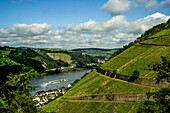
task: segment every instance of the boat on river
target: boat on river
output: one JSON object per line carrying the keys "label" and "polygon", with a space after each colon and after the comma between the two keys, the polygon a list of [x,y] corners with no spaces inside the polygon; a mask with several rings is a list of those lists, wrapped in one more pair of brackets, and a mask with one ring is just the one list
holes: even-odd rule
{"label": "boat on river", "polygon": [[41,84],[41,87],[45,87],[51,84],[54,84],[64,82],[69,81],[66,79],[57,79],[59,80],[54,80],[46,82]]}

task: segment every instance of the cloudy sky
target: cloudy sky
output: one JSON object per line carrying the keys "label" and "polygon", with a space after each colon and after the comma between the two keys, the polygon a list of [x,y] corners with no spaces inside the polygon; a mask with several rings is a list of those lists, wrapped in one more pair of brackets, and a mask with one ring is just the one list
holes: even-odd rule
{"label": "cloudy sky", "polygon": [[99,48],[118,48],[123,46],[134,40],[138,37],[146,30],[157,24],[167,21],[170,17],[170,0],[0,0],[0,46],[12,46],[16,47],[23,46],[27,47],[46,48],[62,48],[66,49],[81,48],[88,48],[92,47]]}

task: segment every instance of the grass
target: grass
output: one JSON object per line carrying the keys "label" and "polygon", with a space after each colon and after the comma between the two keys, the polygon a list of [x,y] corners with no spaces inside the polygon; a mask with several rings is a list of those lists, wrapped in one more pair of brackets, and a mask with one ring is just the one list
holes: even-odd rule
{"label": "grass", "polygon": [[150,91],[155,91],[156,89],[154,87],[144,86],[132,83],[127,82],[125,81],[119,80],[105,76],[100,74],[95,71],[93,71],[87,75],[67,92],[64,96],[65,97],[73,97],[82,96],[93,95],[98,94],[96,95],[113,94],[119,94],[136,93],[144,93]]}
{"label": "grass", "polygon": [[129,62],[129,61],[142,54],[144,52],[149,50],[147,49],[153,48],[149,46],[137,45],[135,45],[131,47],[115,57],[108,61],[100,67],[105,70],[107,70],[112,72],[112,71],[116,70],[125,64]]}
{"label": "grass", "polygon": [[[161,45],[165,46],[163,45],[168,46],[170,46],[170,36],[162,36],[155,38],[146,40],[141,43],[148,44]],[[169,30],[169,32],[170,32],[170,31]]]}
{"label": "grass", "polygon": [[98,102],[94,101],[81,101],[75,100],[77,101],[69,100],[56,100],[52,102],[43,107],[43,111],[49,112],[62,113],[107,113],[115,111],[117,113],[133,113],[137,112],[137,108],[143,103],[125,102],[127,103],[115,102],[106,102],[102,101]]}
{"label": "grass", "polygon": [[110,60],[101,66],[102,69],[112,72],[112,71],[117,70],[117,73],[124,75],[129,76],[133,75],[133,73],[136,69],[137,70],[140,72],[140,77],[142,78],[155,79],[156,75],[157,74],[152,71],[148,70],[148,65],[152,66],[152,65],[161,61],[161,56],[166,56],[170,55],[170,53],[168,52],[170,49],[170,47],[166,46],[156,46],[146,45],[138,44],[140,45],[135,45],[131,47],[115,57]]}
{"label": "grass", "polygon": [[51,58],[55,60],[59,60],[59,59],[70,64],[72,63],[71,56],[63,53],[47,53]]}
{"label": "grass", "polygon": [[170,29],[166,29],[164,30],[163,30],[157,33],[150,37],[150,38],[157,37],[165,36],[170,35]]}
{"label": "grass", "polygon": [[[134,59],[139,59],[133,62],[133,60],[132,58],[132,63],[128,64],[130,65],[126,64],[123,65],[128,65],[125,68],[121,69],[122,70],[118,72],[121,74],[126,75],[132,75],[135,70],[138,70],[140,73],[140,77],[144,78],[153,79],[156,77],[154,76],[156,73],[154,75],[153,71],[149,70],[148,69],[148,65],[152,66],[154,64],[158,62],[161,62],[161,58],[159,57],[164,56],[168,56],[169,54],[169,52],[166,52],[170,50],[170,47],[152,47],[152,49],[149,53],[149,50],[147,53],[147,51],[142,54],[144,55],[140,55],[135,58]],[[149,72],[150,74],[148,77]]]}

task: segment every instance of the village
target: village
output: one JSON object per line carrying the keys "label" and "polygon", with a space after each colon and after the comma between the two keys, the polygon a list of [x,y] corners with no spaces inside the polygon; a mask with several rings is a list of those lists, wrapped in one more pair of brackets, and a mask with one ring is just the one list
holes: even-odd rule
{"label": "village", "polygon": [[41,106],[45,105],[51,101],[61,96],[66,93],[66,91],[72,87],[71,83],[70,85],[69,83],[67,87],[61,87],[56,89],[44,91],[40,91],[36,92],[37,93],[33,96],[33,100],[35,104],[35,106],[39,107],[43,107]]}

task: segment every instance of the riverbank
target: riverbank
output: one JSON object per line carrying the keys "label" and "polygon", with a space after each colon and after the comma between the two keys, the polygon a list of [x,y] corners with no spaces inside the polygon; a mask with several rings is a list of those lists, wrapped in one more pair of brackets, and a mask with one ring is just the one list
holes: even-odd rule
{"label": "riverbank", "polygon": [[[44,105],[61,96],[71,87],[73,86],[76,81],[80,80],[85,74],[91,71],[90,69],[76,68],[78,69],[70,71],[64,72],[63,72],[56,74],[50,74],[46,76],[43,76],[35,78],[30,81],[30,85],[36,88],[34,89],[36,90],[29,92],[32,94],[33,100],[36,106],[40,107]],[[41,85],[45,83],[50,83],[47,85]]]}

